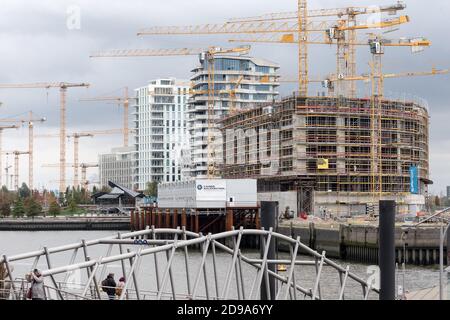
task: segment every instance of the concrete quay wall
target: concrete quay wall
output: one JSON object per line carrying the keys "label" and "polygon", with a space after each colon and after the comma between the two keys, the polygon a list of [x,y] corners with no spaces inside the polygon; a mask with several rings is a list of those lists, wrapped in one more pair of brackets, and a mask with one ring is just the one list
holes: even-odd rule
{"label": "concrete quay wall", "polygon": [[[284,222],[278,226],[278,232],[295,238],[299,235],[302,243],[320,252],[325,250],[328,257],[336,258],[365,263],[378,263],[378,243],[379,233],[378,226],[374,225],[338,224],[340,223],[328,224],[321,224],[312,222],[306,223]],[[439,261],[439,226],[434,226],[423,228],[414,228],[406,226],[396,226],[395,234],[396,244],[396,258],[398,263],[420,264],[424,265],[437,264]],[[444,243],[444,263],[447,259],[446,240]]]}

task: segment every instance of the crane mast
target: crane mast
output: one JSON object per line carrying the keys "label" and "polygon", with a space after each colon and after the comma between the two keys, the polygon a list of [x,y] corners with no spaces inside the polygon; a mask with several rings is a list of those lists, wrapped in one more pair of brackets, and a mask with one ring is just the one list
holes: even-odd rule
{"label": "crane mast", "polygon": [[3,165],[2,160],[3,136],[3,131],[9,129],[15,129],[20,128],[16,125],[9,125],[5,126],[0,126],[0,185],[3,185],[2,176],[2,167]]}
{"label": "crane mast", "polygon": [[60,131],[59,135],[60,139],[60,173],[59,192],[64,194],[66,186],[65,175],[66,151],[66,146],[65,142],[66,132],[66,96],[68,88],[83,87],[89,87],[90,85],[86,83],[76,83],[58,82],[53,83],[32,83],[24,84],[26,83],[18,84],[0,84],[0,89],[26,89],[39,88],[44,89],[55,88],[59,88],[60,92]]}

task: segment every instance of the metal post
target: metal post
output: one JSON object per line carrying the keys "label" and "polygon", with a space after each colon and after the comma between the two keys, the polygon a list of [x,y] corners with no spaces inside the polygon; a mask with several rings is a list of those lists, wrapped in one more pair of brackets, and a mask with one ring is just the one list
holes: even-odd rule
{"label": "metal post", "polygon": [[444,266],[443,257],[444,252],[443,247],[444,244],[443,225],[441,221],[440,232],[440,247],[439,260],[440,264],[439,281],[439,300],[443,300],[443,264]]}
{"label": "metal post", "polygon": [[439,279],[440,283],[439,288],[439,294],[440,300],[444,299],[443,291],[444,293],[444,282],[443,284],[444,276],[444,242],[446,239],[447,243],[447,265],[449,265],[449,253],[450,235],[448,231],[450,224],[446,224],[445,230],[443,224],[441,224],[440,231],[440,274]]}
{"label": "metal post", "polygon": [[380,278],[380,300],[395,300],[395,237],[394,239],[395,231],[395,223],[396,205],[395,201],[389,200],[383,200],[379,202],[380,213],[379,220],[379,256]]}
{"label": "metal post", "polygon": [[[278,214],[278,202],[261,201],[261,226],[266,230],[270,230],[270,228],[276,231],[276,222]],[[276,296],[276,282],[274,277],[269,277],[269,287],[270,292],[266,292],[265,286],[261,286],[261,300],[266,300],[269,296],[274,299]],[[270,241],[267,258],[269,260],[276,260],[276,250],[275,241]],[[266,267],[271,271],[276,273],[277,264],[270,264]],[[261,252],[261,259],[263,259],[263,252]]]}

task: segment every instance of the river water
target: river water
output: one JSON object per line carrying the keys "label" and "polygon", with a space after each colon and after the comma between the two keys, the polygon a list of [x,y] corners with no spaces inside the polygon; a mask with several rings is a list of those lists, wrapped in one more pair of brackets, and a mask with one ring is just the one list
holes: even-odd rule
{"label": "river water", "polygon": [[[13,255],[41,249],[45,246],[54,247],[77,242],[83,239],[87,240],[105,237],[117,234],[111,231],[55,231],[33,232],[2,232],[0,234],[0,255]],[[397,285],[403,285],[407,291],[412,291],[437,286],[439,279],[438,267],[421,267],[407,265],[405,272],[399,272],[397,276]],[[140,271],[137,277],[140,289],[144,294],[156,291],[156,276],[154,255],[142,257]],[[338,295],[340,283],[337,271],[330,267],[324,267],[321,278],[321,289],[322,297],[326,299],[335,299]],[[173,266],[174,290],[178,294],[187,292],[187,285],[184,255],[180,250],[175,256]],[[314,287],[315,271],[314,266],[297,266],[295,270],[296,283],[307,289]],[[231,262],[231,258],[229,254],[218,251],[216,264],[219,281],[219,293],[222,292],[227,272]],[[214,295],[216,290],[213,281],[213,271],[212,257],[207,257],[206,266],[208,271],[211,275],[206,286],[202,276],[199,283],[198,295],[205,296],[207,287],[210,294]],[[374,266],[337,260],[333,260],[343,266],[350,265],[350,271],[365,279],[369,278]],[[192,287],[196,277],[201,258],[201,253],[195,250],[189,251],[189,259],[190,279]],[[248,296],[253,284],[256,273],[254,267],[242,264],[246,295]],[[33,263],[33,259],[13,263],[15,278],[23,278],[24,274],[29,271]],[[361,299],[362,295],[361,285],[349,280],[345,294],[347,299]],[[115,274],[116,282],[122,275],[122,267],[120,262],[108,264],[105,270],[100,269],[97,273],[99,277],[110,272]],[[70,259],[71,253],[59,253],[51,256],[52,268],[67,265]],[[106,246],[93,246],[88,248],[88,253],[91,258],[105,256],[107,250]],[[86,269],[77,273],[73,273],[70,278],[75,283],[85,281],[87,277]],[[159,272],[161,278],[167,259],[165,252],[157,255]],[[236,282],[234,275],[230,284],[230,298],[238,298]],[[38,268],[45,270],[47,265],[44,257],[39,260]],[[244,254],[250,257],[257,257],[259,252],[248,250]],[[81,250],[77,253],[76,262],[85,261]],[[56,281],[63,281],[65,274],[56,275]],[[279,258],[288,258],[288,254],[279,252]],[[120,254],[116,245],[113,249],[112,254]],[[169,281],[165,291],[170,292],[172,288]],[[378,297],[374,294],[368,298],[376,299]],[[129,262],[125,267],[129,270]],[[50,284],[49,278],[45,283]],[[310,257],[304,257],[305,261]]]}

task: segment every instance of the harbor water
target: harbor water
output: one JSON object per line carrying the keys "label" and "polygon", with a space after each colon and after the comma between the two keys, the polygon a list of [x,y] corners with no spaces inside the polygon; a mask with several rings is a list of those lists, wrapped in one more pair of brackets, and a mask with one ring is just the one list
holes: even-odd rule
{"label": "harbor water", "polygon": [[[49,248],[77,242],[83,239],[88,240],[115,235],[114,231],[52,231],[32,232],[14,231],[16,232],[2,231],[0,235],[0,254],[9,256],[41,249],[45,246]],[[406,291],[414,291],[438,285],[439,277],[438,267],[424,267],[407,265],[404,273],[400,270],[397,275],[397,285],[403,285]],[[156,288],[155,264],[154,255],[143,257],[140,270],[137,276],[140,290],[149,294]],[[321,276],[321,291],[324,299],[336,298],[340,284],[338,274],[333,268],[324,267]],[[180,250],[175,256],[172,269],[174,281],[174,291],[179,292],[187,292],[187,286],[184,255]],[[295,272],[296,282],[305,288],[313,288],[316,271],[314,266],[296,266]],[[350,271],[365,279],[372,275],[377,266],[350,262],[335,259],[334,261],[343,266],[349,265]],[[217,251],[219,283],[223,283],[226,273],[231,262],[231,258],[229,254]],[[194,282],[202,254],[198,251],[189,251],[190,282]],[[14,269],[13,273],[15,278],[23,278],[26,272],[30,271],[34,259],[24,261],[12,262]],[[245,286],[248,295],[253,283],[255,273],[253,267],[243,264],[243,270]],[[345,294],[347,299],[362,299],[362,289],[359,284],[348,284]],[[71,253],[52,254],[52,268],[66,265],[70,262]],[[121,262],[106,265],[106,269],[98,272],[99,274],[115,273],[116,282],[123,274]],[[88,246],[88,256],[94,259],[105,255],[109,246]],[[167,257],[165,253],[159,253],[157,259],[160,278],[167,262]],[[86,270],[81,270],[77,277],[68,279],[74,283],[78,281],[85,282],[87,277]],[[47,262],[42,256],[38,264],[39,269],[47,270]],[[257,257],[260,253],[251,249],[242,253],[250,257]],[[237,298],[235,284],[232,280],[230,298]],[[206,295],[205,286],[202,276],[199,295]],[[215,291],[212,278],[207,287],[212,295]],[[81,249],[76,258],[77,263],[85,260]],[[65,274],[56,275],[57,281],[65,280]],[[280,252],[278,258],[289,258],[289,254]],[[112,253],[119,254],[118,246],[114,246]],[[206,260],[206,266],[211,271],[211,261]],[[168,283],[165,291],[171,291],[171,287]],[[375,293],[370,299],[377,299]],[[125,267],[129,270],[129,263]],[[304,257],[306,261],[310,257]]]}

